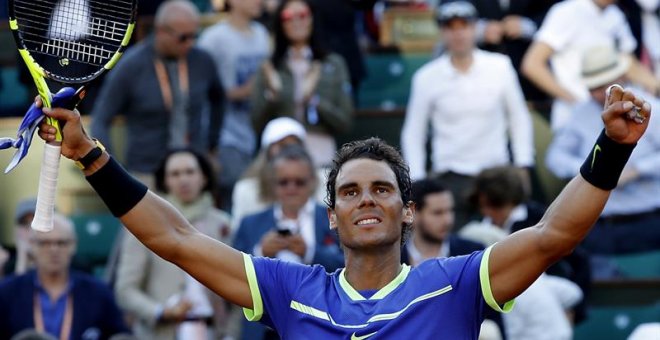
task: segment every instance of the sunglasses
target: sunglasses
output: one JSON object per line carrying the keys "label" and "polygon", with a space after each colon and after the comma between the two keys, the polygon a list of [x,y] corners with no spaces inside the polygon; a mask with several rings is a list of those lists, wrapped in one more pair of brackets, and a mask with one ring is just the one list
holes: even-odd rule
{"label": "sunglasses", "polygon": [[289,9],[282,11],[281,15],[281,19],[284,23],[285,22],[291,21],[296,19],[299,20],[303,20],[308,18],[312,16],[310,10],[305,8],[306,9],[297,10],[293,10]]}
{"label": "sunglasses", "polygon": [[308,184],[308,180],[307,179],[297,178],[284,178],[282,179],[277,179],[276,182],[278,186],[284,188],[290,186],[288,185],[293,185],[298,188],[300,188],[304,187]]}
{"label": "sunglasses", "polygon": [[71,239],[67,239],[45,240],[37,240],[39,239],[35,240],[34,241],[37,247],[42,248],[49,248],[53,246],[55,246],[59,248],[64,248],[70,245],[73,241]]}
{"label": "sunglasses", "polygon": [[177,42],[182,43],[195,40],[198,36],[198,32],[186,33],[181,33],[168,26],[163,26],[166,31],[172,36],[174,37]]}

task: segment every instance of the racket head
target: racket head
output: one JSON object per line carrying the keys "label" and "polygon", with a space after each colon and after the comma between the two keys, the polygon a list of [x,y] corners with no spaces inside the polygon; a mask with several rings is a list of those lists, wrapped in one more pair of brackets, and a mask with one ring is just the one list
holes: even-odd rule
{"label": "racket head", "polygon": [[137,9],[137,0],[8,0],[10,26],[20,53],[37,82],[36,74],[64,84],[82,84],[87,83],[115,65],[128,44],[135,24]]}

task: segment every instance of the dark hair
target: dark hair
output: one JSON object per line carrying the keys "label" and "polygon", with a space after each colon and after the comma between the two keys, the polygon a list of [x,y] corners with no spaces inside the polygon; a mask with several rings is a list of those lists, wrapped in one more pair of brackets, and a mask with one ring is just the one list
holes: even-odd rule
{"label": "dark hair", "polygon": [[273,16],[274,47],[274,51],[271,57],[271,61],[274,67],[278,68],[282,66],[286,54],[290,45],[290,42],[286,36],[281,18],[282,13],[288,3],[295,2],[303,2],[309,8],[313,18],[315,18],[312,23],[311,34],[309,40],[309,46],[311,50],[313,60],[322,60],[327,56],[328,52],[321,45],[321,44],[318,26],[318,19],[315,14],[314,6],[307,0],[282,0]]}
{"label": "dark hair", "polygon": [[164,193],[167,193],[167,189],[165,185],[165,170],[169,158],[178,153],[188,153],[194,156],[206,180],[206,184],[203,188],[202,191],[210,192],[215,198],[215,192],[216,188],[214,171],[209,160],[200,152],[188,147],[183,147],[181,148],[175,148],[168,150],[164,157],[162,159],[157,169],[154,174],[155,176],[155,185],[157,190]]}
{"label": "dark hair", "polygon": [[[395,175],[399,189],[402,201],[405,207],[409,205],[411,194],[411,182],[409,172],[409,168],[398,150],[388,144],[379,138],[373,137],[368,139],[356,141],[344,144],[334,157],[332,166],[328,173],[325,202],[330,209],[335,209],[336,195],[335,188],[338,174],[342,166],[349,161],[356,159],[368,159],[386,162]],[[402,245],[406,241],[412,225],[404,222],[402,230]]]}
{"label": "dark hair", "polygon": [[439,193],[449,192],[448,188],[443,185],[439,180],[427,178],[427,179],[418,180],[412,183],[412,191],[411,199],[415,205],[415,206],[418,211],[424,208],[425,202],[425,198],[429,195]]}
{"label": "dark hair", "polygon": [[516,205],[520,204],[526,200],[526,193],[523,181],[517,168],[509,166],[501,166],[482,170],[475,179],[469,198],[470,203],[475,207],[479,206],[479,196],[483,194],[487,201],[489,206],[496,208],[502,207],[508,204]]}

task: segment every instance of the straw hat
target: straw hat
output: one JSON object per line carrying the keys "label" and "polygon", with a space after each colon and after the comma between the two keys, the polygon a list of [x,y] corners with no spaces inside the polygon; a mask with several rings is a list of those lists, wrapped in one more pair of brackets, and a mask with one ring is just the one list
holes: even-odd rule
{"label": "straw hat", "polygon": [[582,78],[586,86],[590,89],[601,87],[609,84],[625,74],[630,65],[630,61],[627,56],[618,53],[611,47],[600,46],[589,49],[584,55],[582,61]]}

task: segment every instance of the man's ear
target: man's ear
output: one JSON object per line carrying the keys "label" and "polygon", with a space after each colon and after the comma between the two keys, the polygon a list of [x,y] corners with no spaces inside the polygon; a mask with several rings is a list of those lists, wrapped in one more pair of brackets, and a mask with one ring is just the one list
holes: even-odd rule
{"label": "man's ear", "polygon": [[411,201],[410,200],[406,206],[404,206],[404,211],[403,222],[407,224],[412,224],[414,220],[415,208],[415,203]]}
{"label": "man's ear", "polygon": [[327,208],[327,212],[328,216],[330,229],[332,230],[336,229],[337,225],[336,224],[336,215],[333,209]]}

